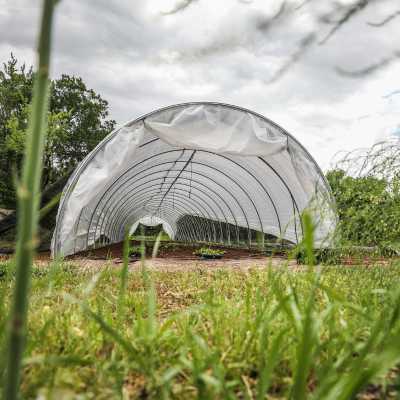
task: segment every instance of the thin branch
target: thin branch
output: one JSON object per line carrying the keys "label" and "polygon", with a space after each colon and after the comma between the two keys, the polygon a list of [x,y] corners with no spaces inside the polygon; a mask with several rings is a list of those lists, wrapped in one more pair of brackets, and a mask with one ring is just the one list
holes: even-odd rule
{"label": "thin branch", "polygon": [[392,97],[393,96],[398,95],[400,94],[400,90],[396,90],[394,91],[389,93],[383,96],[383,98],[387,99]]}
{"label": "thin branch", "polygon": [[366,23],[370,26],[375,27],[381,27],[387,24],[396,18],[400,16],[400,10],[399,10],[394,13],[390,15],[380,22],[374,23],[370,22]]}
{"label": "thin branch", "polygon": [[305,6],[313,0],[304,0],[304,1],[300,3],[300,4],[295,7],[295,10],[299,10],[303,8]]}
{"label": "thin branch", "polygon": [[163,15],[172,15],[185,10],[186,9],[193,3],[198,0],[182,0],[175,4],[175,5],[172,10],[160,13]]}
{"label": "thin branch", "polygon": [[307,36],[301,41],[298,49],[289,59],[273,76],[273,77],[266,81],[267,85],[273,83],[280,79],[291,67],[302,59],[308,49],[315,41],[315,35],[316,34],[312,33]]}
{"label": "thin branch", "polygon": [[335,33],[353,17],[364,9],[371,2],[368,0],[359,0],[359,1],[350,7],[348,9],[341,18],[338,19],[333,27],[328,33],[319,43],[321,45],[325,44]]}
{"label": "thin branch", "polygon": [[400,59],[400,50],[394,53],[391,57],[385,58],[380,61],[376,63],[361,69],[357,70],[347,70],[340,67],[335,68],[338,73],[343,76],[355,78],[359,78],[377,71],[385,67]]}
{"label": "thin branch", "polygon": [[266,19],[260,21],[257,25],[257,29],[261,31],[267,31],[275,21],[279,19],[285,12],[286,8],[286,1],[282,1],[280,8],[278,10],[275,15]]}

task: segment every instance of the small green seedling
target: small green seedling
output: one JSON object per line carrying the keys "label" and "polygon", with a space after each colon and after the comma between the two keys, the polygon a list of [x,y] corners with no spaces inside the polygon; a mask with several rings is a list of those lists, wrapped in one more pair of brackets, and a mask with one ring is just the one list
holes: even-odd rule
{"label": "small green seedling", "polygon": [[227,253],[223,250],[209,248],[203,247],[193,252],[193,254],[198,256],[202,258],[213,259],[218,259],[222,258],[225,253]]}

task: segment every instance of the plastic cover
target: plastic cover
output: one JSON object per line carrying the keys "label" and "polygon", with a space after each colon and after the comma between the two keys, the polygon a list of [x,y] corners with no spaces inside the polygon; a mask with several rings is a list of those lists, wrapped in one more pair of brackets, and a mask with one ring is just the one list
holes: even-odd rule
{"label": "plastic cover", "polygon": [[52,254],[66,256],[89,248],[98,247],[123,240],[125,229],[132,229],[142,221],[162,223],[168,234],[176,240],[217,242],[233,245],[251,244],[254,239],[254,232],[263,232],[298,244],[303,233],[300,215],[306,208],[310,209],[316,223],[316,245],[323,246],[329,242],[336,225],[336,214],[330,189],[320,169],[306,150],[289,134],[273,122],[253,112],[234,106],[216,103],[187,103],[161,109],[124,125],[105,138],[81,163],[71,177],[63,192],[52,242]]}

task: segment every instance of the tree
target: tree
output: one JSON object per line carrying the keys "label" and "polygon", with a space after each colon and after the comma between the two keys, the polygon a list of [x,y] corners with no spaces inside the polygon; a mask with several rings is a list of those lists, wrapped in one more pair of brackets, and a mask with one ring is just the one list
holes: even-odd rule
{"label": "tree", "polygon": [[[42,188],[46,187],[54,183],[67,174],[115,127],[115,121],[108,118],[108,103],[92,90],[87,88],[81,77],[63,75],[58,79],[51,81],[48,136],[45,149]],[[11,54],[11,59],[2,65],[4,70],[0,70],[0,207],[15,208],[15,189],[14,180],[20,170],[32,94],[33,73],[31,68],[27,68],[24,64],[19,67],[17,59]]]}
{"label": "tree", "polygon": [[354,177],[347,175],[344,170],[337,169],[328,172],[327,177],[335,197],[339,216],[339,231],[343,244],[353,244],[367,246],[383,246],[400,243],[400,175],[396,174],[390,177],[379,177],[371,175]]}
{"label": "tree", "polygon": [[26,107],[31,101],[33,77],[32,69],[27,70],[25,64],[18,68],[16,59],[11,54],[11,59],[7,63],[3,65],[4,71],[0,70],[0,206],[14,208],[15,200],[14,186],[11,173],[13,165],[20,165],[21,160],[17,152],[13,150],[13,146],[16,146],[10,138],[13,127],[11,119],[15,119],[18,115],[20,119],[26,118]]}

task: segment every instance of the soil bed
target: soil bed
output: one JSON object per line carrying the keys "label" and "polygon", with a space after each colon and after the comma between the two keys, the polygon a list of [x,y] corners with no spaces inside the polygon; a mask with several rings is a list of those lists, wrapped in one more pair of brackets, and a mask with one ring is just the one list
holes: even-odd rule
{"label": "soil bed", "polygon": [[[162,242],[157,253],[157,258],[161,258],[185,260],[199,260],[199,257],[193,254],[194,251],[200,247],[204,247],[204,245],[191,245],[174,242]],[[117,243],[108,246],[92,250],[81,252],[67,258],[68,259],[81,258],[86,257],[94,259],[99,259],[122,258],[123,250],[123,243]],[[234,260],[252,258],[265,258],[265,253],[255,248],[248,249],[246,248],[236,248],[221,246],[213,246],[211,248],[225,251],[223,258],[223,260]],[[147,242],[146,247],[146,256],[151,256],[153,248],[153,242]],[[140,246],[140,242],[132,241],[131,244],[135,246]]]}

